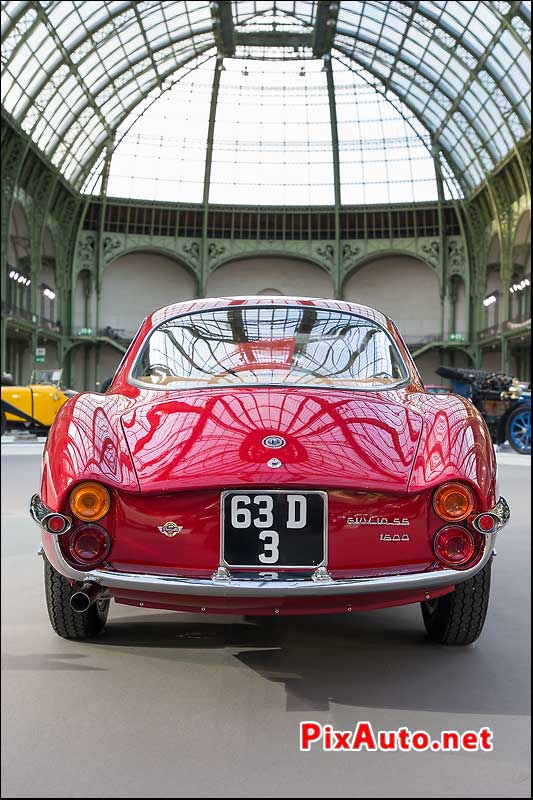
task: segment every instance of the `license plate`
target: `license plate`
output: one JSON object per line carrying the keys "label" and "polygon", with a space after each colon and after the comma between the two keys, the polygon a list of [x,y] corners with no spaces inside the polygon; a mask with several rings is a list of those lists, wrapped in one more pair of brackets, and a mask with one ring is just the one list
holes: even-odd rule
{"label": "license plate", "polygon": [[223,492],[221,498],[221,553],[223,563],[229,567],[266,568],[315,568],[326,563],[327,497],[326,492],[307,492],[272,490],[268,491],[232,491]]}

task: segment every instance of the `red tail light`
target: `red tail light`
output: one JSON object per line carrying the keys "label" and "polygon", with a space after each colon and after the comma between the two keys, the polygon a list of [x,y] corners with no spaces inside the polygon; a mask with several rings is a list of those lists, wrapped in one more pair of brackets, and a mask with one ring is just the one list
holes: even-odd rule
{"label": "red tail light", "polygon": [[474,519],[473,524],[476,529],[483,533],[490,533],[496,529],[497,525],[497,520],[492,514],[488,513],[484,513],[479,515]]}
{"label": "red tail light", "polygon": [[464,528],[457,526],[447,526],[436,533],[433,540],[433,546],[435,554],[440,561],[445,565],[449,567],[455,568],[463,566],[469,562],[475,555],[477,550],[475,538],[469,531]]}
{"label": "red tail light", "polygon": [[103,562],[107,557],[111,548],[111,540],[107,531],[100,526],[88,524],[81,526],[71,534],[69,542],[69,552],[73,561],[82,566],[94,568]]}
{"label": "red tail light", "polygon": [[59,514],[54,514],[52,513],[47,516],[44,521],[44,526],[49,533],[55,534],[59,535],[66,532],[70,526],[71,523],[69,519],[63,515]]}

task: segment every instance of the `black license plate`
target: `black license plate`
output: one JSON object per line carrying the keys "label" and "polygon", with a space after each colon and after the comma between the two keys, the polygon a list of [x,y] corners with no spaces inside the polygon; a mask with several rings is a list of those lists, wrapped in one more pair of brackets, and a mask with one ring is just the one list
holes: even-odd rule
{"label": "black license plate", "polygon": [[327,495],[323,492],[275,491],[235,491],[222,492],[221,504],[222,524],[222,560],[229,567],[259,567],[267,570],[278,567],[293,568],[318,567],[326,562],[326,505]]}

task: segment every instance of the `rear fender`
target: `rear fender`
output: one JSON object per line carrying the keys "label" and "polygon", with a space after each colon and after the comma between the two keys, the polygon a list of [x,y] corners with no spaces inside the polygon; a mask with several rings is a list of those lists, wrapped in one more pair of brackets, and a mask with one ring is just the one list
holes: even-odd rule
{"label": "rear fender", "polygon": [[86,480],[95,480],[101,482],[111,489],[120,489],[127,492],[138,492],[139,488],[128,449],[122,433],[120,417],[129,402],[123,396],[82,393],[70,399],[61,407],[50,430],[43,455],[43,466],[41,486],[41,498],[46,505],[57,511],[64,511],[69,492],[76,483]]}

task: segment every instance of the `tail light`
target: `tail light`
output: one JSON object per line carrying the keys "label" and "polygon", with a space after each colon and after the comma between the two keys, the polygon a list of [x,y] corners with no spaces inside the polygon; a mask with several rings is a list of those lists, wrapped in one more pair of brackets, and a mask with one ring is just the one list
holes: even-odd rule
{"label": "tail light", "polygon": [[88,522],[95,522],[101,519],[108,513],[111,503],[111,498],[107,489],[102,485],[96,482],[88,481],[80,484],[71,492],[70,499],[70,508],[73,514],[79,519]]}
{"label": "tail light", "polygon": [[433,546],[435,554],[439,560],[445,565],[449,567],[455,568],[463,566],[469,562],[475,555],[478,549],[474,536],[467,530],[459,526],[447,526],[436,533],[433,540]]}
{"label": "tail light", "polygon": [[102,563],[107,557],[111,548],[111,540],[109,535],[105,529],[98,525],[86,524],[81,526],[71,534],[68,547],[71,559],[78,564],[87,567],[95,567]]}
{"label": "tail light", "polygon": [[489,513],[482,513],[477,516],[473,521],[473,527],[480,532],[484,534],[489,534],[496,530],[498,524],[498,520],[493,514]]}
{"label": "tail light", "polygon": [[459,483],[446,483],[436,490],[433,497],[433,506],[436,513],[441,519],[452,522],[459,522],[464,520],[471,515],[474,505],[474,498],[471,490],[463,484]]}
{"label": "tail light", "polygon": [[66,532],[70,529],[72,522],[71,518],[61,514],[54,513],[50,513],[43,519],[42,524],[43,527],[47,532],[58,536]]}

